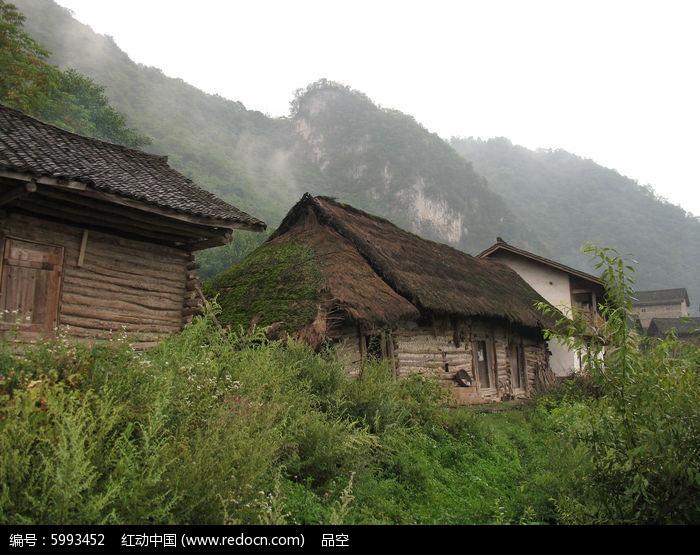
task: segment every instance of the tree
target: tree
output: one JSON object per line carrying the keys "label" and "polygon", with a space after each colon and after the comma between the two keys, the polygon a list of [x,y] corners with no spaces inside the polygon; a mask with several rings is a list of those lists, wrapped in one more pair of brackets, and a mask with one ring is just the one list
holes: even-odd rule
{"label": "tree", "polygon": [[56,93],[60,71],[45,62],[50,53],[22,30],[25,17],[13,4],[0,0],[0,65],[3,69],[0,73],[0,101],[9,106],[31,113],[41,110]]}
{"label": "tree", "polygon": [[[632,315],[633,280],[630,274],[633,269],[614,249],[600,248],[587,244],[583,250],[597,257],[596,268],[603,269],[601,276],[606,285],[606,302],[598,307],[602,320],[593,328],[585,311],[574,309],[571,314],[560,319],[556,331],[548,330],[547,336],[589,353],[584,374],[596,387],[597,396],[586,404],[561,407],[560,413],[576,441],[587,449],[591,469],[582,473],[577,494],[565,497],[566,511],[576,523],[609,524],[697,524],[700,514],[700,349],[693,345],[675,341],[672,337],[662,341],[648,341],[637,332]],[[552,308],[543,303],[538,308],[551,314]]]}
{"label": "tree", "polygon": [[60,74],[58,88],[60,93],[54,105],[47,106],[48,110],[44,110],[44,115],[49,119],[55,119],[61,122],[61,126],[68,130],[102,140],[132,147],[140,147],[151,143],[151,139],[128,127],[125,116],[111,106],[104,92],[104,88],[96,84],[93,80],[73,69],[69,69]]}
{"label": "tree", "polygon": [[150,139],[127,126],[126,117],[110,105],[103,88],[86,76],[73,69],[61,71],[58,67],[47,63],[50,52],[23,31],[25,17],[13,4],[0,0],[0,67],[4,68],[0,74],[0,102],[72,132],[135,148],[150,144]]}

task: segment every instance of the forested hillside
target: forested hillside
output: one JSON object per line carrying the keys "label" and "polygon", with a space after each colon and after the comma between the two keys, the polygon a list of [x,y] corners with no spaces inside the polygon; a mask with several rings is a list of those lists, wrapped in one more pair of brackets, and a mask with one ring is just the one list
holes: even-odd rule
{"label": "forested hillside", "polygon": [[491,187],[503,196],[518,216],[529,222],[538,222],[538,231],[557,260],[571,266],[584,269],[589,262],[580,251],[580,245],[587,240],[600,245],[612,246],[623,253],[632,253],[638,264],[635,278],[639,289],[654,289],[684,287],[688,289],[693,312],[697,312],[700,292],[700,219],[658,197],[651,188],[642,186],[617,172],[562,150],[531,150],[512,144],[508,139],[498,138],[485,141],[472,138],[453,138],[450,143],[464,158],[472,162],[477,172],[486,177]]}
{"label": "forested hillside", "polygon": [[[321,80],[301,88],[291,100],[289,117],[271,118],[236,101],[205,93],[179,79],[168,78],[159,69],[134,63],[109,37],[96,34],[51,0],[15,0],[15,4],[26,16],[25,30],[52,53],[51,60],[62,68],[73,67],[103,85],[112,105],[125,114],[129,125],[152,140],[145,149],[167,155],[172,166],[194,179],[200,185],[274,227],[304,192],[328,195],[393,221],[399,226],[474,254],[491,245],[499,235],[510,243],[595,274],[579,250],[586,240],[633,254],[639,263],[635,277],[640,289],[687,287],[693,306],[700,301],[699,257],[700,223],[618,173],[564,152],[533,152],[510,144],[507,140],[481,141],[454,138],[450,145],[407,114],[375,105],[366,95],[349,87]],[[263,239],[262,235],[239,233],[233,246],[202,252],[202,277],[206,278],[223,269]]]}
{"label": "forested hillside", "polygon": [[401,227],[433,240],[451,244],[473,254],[493,243],[497,235],[504,234],[519,242],[536,242],[536,235],[529,230],[525,221],[516,217],[501,197],[490,189],[486,181],[441,138],[422,127],[410,116],[394,110],[379,108],[363,94],[346,87],[321,80],[298,92],[292,110],[295,138],[295,160],[301,169],[303,163],[310,168],[309,174],[299,176],[298,181],[306,183],[318,180],[312,188],[322,194],[334,196],[359,208],[389,219]]}
{"label": "forested hillside", "polygon": [[271,118],[246,108],[240,103],[204,93],[178,79],[167,78],[160,70],[133,63],[108,36],[94,34],[90,28],[73,19],[68,11],[49,0],[21,0],[16,3],[27,15],[26,29],[53,53],[53,60],[62,67],[75,67],[104,85],[113,105],[129,116],[130,123],[152,138],[149,149],[168,155],[171,164],[207,188],[274,227],[304,192],[330,195],[383,216],[416,233],[475,252],[491,244],[499,233],[522,241],[535,242],[525,223],[516,219],[498,195],[445,142],[419,125],[412,117],[396,111],[381,109],[360,92],[321,81],[297,92],[289,118]]}
{"label": "forested hillside", "polygon": [[192,178],[201,186],[219,195],[248,213],[268,221],[287,209],[290,202],[276,194],[288,183],[284,177],[277,176],[273,165],[275,136],[288,137],[286,122],[271,119],[258,112],[246,110],[242,104],[202,92],[181,80],[167,77],[159,69],[134,63],[114,42],[111,37],[94,33],[91,28],[74,19],[68,10],[49,0],[20,0],[13,3],[26,15],[25,30],[51,52],[51,60],[62,68],[71,67],[92,77],[104,87],[113,105],[127,116],[130,124],[151,138],[152,142],[145,150],[167,155],[172,166]]}

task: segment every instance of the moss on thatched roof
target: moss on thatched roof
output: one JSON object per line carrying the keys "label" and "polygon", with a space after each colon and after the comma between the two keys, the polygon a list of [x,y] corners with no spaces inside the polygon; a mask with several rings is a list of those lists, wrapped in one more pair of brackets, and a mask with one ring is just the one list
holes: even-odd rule
{"label": "moss on thatched roof", "polygon": [[221,308],[220,320],[224,323],[246,328],[254,321],[263,327],[284,321],[284,328],[291,330],[301,328],[316,317],[318,296],[322,281],[316,257],[311,248],[302,243],[287,242],[274,244],[265,243],[242,261],[214,277],[203,285],[203,292],[209,299],[215,299]]}
{"label": "moss on thatched roof", "polygon": [[422,312],[469,317],[478,316],[504,319],[530,327],[548,327],[552,323],[534,305],[545,300],[513,270],[500,262],[477,258],[444,244],[433,242],[399,228],[387,220],[364,212],[326,197],[313,197],[307,194],[290,211],[270,240],[294,237],[300,227],[300,222],[316,220],[322,227],[333,230],[350,242],[383,281]]}
{"label": "moss on thatched roof", "polygon": [[314,253],[322,278],[322,285],[318,299],[325,311],[331,314],[346,315],[366,327],[392,325],[403,319],[416,319],[419,315],[418,309],[397,293],[379,277],[351,243],[332,229],[316,225],[303,229],[296,229],[294,233],[271,239],[271,244],[283,244],[290,240],[294,242],[301,242],[310,247]]}
{"label": "moss on thatched roof", "polygon": [[452,316],[496,318],[534,328],[553,325],[534,305],[545,300],[514,271],[500,262],[476,258],[449,246],[424,239],[397,227],[390,222],[325,197],[316,197],[306,194],[289,212],[274,234],[252,255],[206,284],[205,293],[211,297],[218,294],[225,322],[246,325],[255,315],[261,315],[260,323],[267,325],[281,321],[288,331],[297,330],[315,320],[319,314],[347,316],[366,326],[394,325],[403,319],[415,320],[431,314]]}

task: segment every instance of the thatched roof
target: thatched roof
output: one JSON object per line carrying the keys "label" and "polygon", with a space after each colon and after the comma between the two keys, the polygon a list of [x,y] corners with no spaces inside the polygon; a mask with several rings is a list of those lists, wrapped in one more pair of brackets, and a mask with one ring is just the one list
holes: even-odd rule
{"label": "thatched roof", "polygon": [[504,264],[486,259],[479,259],[446,245],[427,240],[399,228],[387,220],[364,212],[326,197],[316,197],[306,194],[289,212],[268,242],[277,243],[292,241],[307,242],[319,256],[327,293],[345,306],[349,314],[363,319],[394,322],[397,318],[414,318],[429,314],[500,319],[533,328],[551,327],[554,323],[536,309],[535,303],[545,300],[514,271]]}
{"label": "thatched roof", "polygon": [[398,294],[376,274],[351,242],[331,228],[315,225],[306,229],[298,229],[292,234],[282,235],[270,240],[269,244],[277,244],[291,240],[310,246],[314,252],[323,280],[319,298],[329,313],[343,312],[365,326],[393,324],[403,319],[415,319],[419,317],[419,310],[407,300]]}

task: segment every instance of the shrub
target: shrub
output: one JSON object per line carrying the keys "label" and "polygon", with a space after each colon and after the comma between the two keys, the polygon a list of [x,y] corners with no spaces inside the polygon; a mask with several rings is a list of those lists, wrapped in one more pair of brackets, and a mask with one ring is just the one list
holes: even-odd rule
{"label": "shrub", "polygon": [[567,419],[570,433],[585,447],[591,470],[583,476],[583,490],[559,501],[567,519],[584,523],[645,524],[697,523],[700,513],[700,435],[700,388],[698,368],[698,348],[688,345],[684,349],[671,339],[647,345],[640,340],[631,318],[632,279],[628,273],[634,270],[612,249],[601,249],[589,245],[586,250],[596,255],[606,284],[607,302],[598,308],[604,319],[593,331],[585,314],[574,312],[571,320],[559,322],[571,335],[551,334],[588,353],[586,373],[599,392],[597,398],[560,407],[558,417]]}

